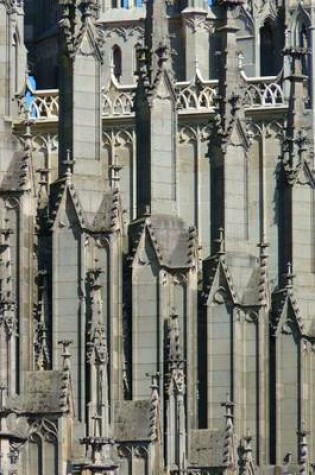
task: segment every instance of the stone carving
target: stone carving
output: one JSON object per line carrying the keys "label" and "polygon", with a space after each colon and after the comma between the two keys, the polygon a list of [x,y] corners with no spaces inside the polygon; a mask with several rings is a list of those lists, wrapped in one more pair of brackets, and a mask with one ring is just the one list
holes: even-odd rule
{"label": "stone carving", "polygon": [[32,443],[36,441],[36,437],[40,437],[44,440],[49,443],[53,443],[57,442],[57,435],[58,433],[56,425],[48,419],[42,418],[44,419],[37,419],[31,422],[29,430],[29,439]]}
{"label": "stone carving", "polygon": [[[136,1],[60,0],[60,57],[56,59],[57,41],[45,27],[47,18],[40,2],[31,2],[43,35],[34,34],[31,70],[40,85],[53,80],[55,64],[59,66],[60,89],[37,89],[13,74],[24,72],[23,21],[28,22],[20,0],[0,0],[0,7],[9,21],[0,22],[0,75],[5,72],[5,86],[0,91],[0,377],[8,397],[0,402],[0,472],[14,475],[65,470],[70,474],[149,475],[165,472],[171,475],[250,475],[278,471],[288,474],[295,465],[300,475],[307,475],[315,448],[314,436],[309,437],[301,421],[303,415],[312,428],[315,344],[313,248],[314,197],[312,99],[312,87],[304,82],[313,60],[311,8],[306,1],[296,6],[270,0],[218,0],[214,6],[203,0],[172,1],[158,0]],[[285,43],[283,67],[264,77],[264,62]],[[285,265],[292,261],[297,275],[294,281],[290,264],[284,277]],[[219,406],[228,391],[224,414],[223,418]],[[206,58],[201,72],[196,56]],[[120,47],[120,58],[114,57],[113,47]]]}
{"label": "stone carving", "polygon": [[255,80],[255,82],[249,83],[245,89],[244,94],[244,99],[243,99],[245,107],[254,108],[259,107],[263,108],[268,107],[282,107],[286,105],[285,102],[283,90],[281,84],[274,82],[270,81],[268,82],[264,80],[260,82]]}
{"label": "stone carving", "polygon": [[134,138],[133,129],[131,128],[121,129],[123,128],[115,128],[107,129],[103,132],[103,147],[116,148],[124,147],[132,145],[134,142]]}
{"label": "stone carving", "polygon": [[227,399],[224,403],[220,404],[226,408],[226,415],[225,413],[226,422],[225,439],[224,443],[223,462],[224,466],[228,469],[235,469],[234,439],[234,430],[232,410],[234,405],[232,401],[231,402],[227,394]]}
{"label": "stone carving", "polygon": [[[30,114],[31,118],[37,121],[54,121],[58,120],[59,112],[59,95],[58,90],[48,91],[32,91],[32,102],[30,108]],[[26,117],[25,102],[24,97],[18,97],[18,112],[21,117]]]}
{"label": "stone carving", "polygon": [[106,25],[104,31],[104,36],[105,40],[108,38],[119,37],[123,39],[125,41],[129,40],[132,38],[136,38],[137,41],[142,40],[143,40],[144,33],[144,29],[142,25],[135,25],[128,27],[119,26],[114,26]]}
{"label": "stone carving", "polygon": [[209,124],[205,124],[201,123],[194,127],[190,126],[185,126],[181,127],[178,133],[178,140],[180,144],[185,144],[196,141],[205,142],[208,140],[212,132],[212,126]]}
{"label": "stone carving", "polygon": [[202,112],[203,109],[211,110],[215,104],[215,97],[217,94],[217,88],[208,86],[197,87],[190,86],[180,91],[177,101],[177,107],[184,109],[195,109],[199,112]]}
{"label": "stone carving", "polygon": [[112,98],[105,92],[103,92],[102,97],[103,102],[102,103],[102,111],[104,117],[117,116],[133,116],[133,98],[131,92],[118,92],[117,96]]}
{"label": "stone carving", "polygon": [[202,15],[195,15],[191,17],[186,17],[184,20],[184,24],[194,33],[195,33],[200,30],[209,33],[213,33],[214,29],[214,27],[212,23],[210,23],[206,16]]}

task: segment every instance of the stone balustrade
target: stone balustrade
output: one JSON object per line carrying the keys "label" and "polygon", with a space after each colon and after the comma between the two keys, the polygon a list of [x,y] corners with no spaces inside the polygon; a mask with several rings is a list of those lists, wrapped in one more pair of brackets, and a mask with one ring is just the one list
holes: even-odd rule
{"label": "stone balustrade", "polygon": [[59,114],[59,93],[58,89],[49,89],[45,90],[36,90],[33,94],[28,96],[26,101],[24,97],[18,97],[18,108],[20,117],[26,116],[27,108],[29,111],[31,118],[37,121],[57,121]]}
{"label": "stone balustrade", "polygon": [[246,82],[245,91],[243,97],[243,103],[246,108],[274,108],[285,107],[287,106],[284,95],[282,80],[275,76],[276,77],[266,77],[246,78]]}
{"label": "stone balustrade", "polygon": [[[215,106],[215,100],[218,95],[218,80],[213,81],[188,83],[190,82],[180,82],[176,84],[177,101],[178,111],[180,115],[209,113],[214,112]],[[255,78],[246,78],[246,81],[243,94],[243,104],[246,109],[271,108],[287,107],[284,95],[282,84],[277,77],[257,77]],[[101,110],[103,119],[112,119],[124,117],[129,118],[133,118],[135,114],[133,108],[134,102],[135,86],[123,86],[111,83],[110,87],[102,88],[101,97]],[[49,90],[36,90],[28,101],[27,106],[24,97],[18,97],[18,104],[19,118],[26,116],[26,109],[29,108],[31,118],[37,122],[48,121],[57,121],[59,113],[59,92],[56,88]]]}
{"label": "stone balustrade", "polygon": [[125,87],[121,86],[116,88],[102,89],[101,102],[101,109],[103,118],[112,118],[126,116],[130,117],[134,116],[133,107],[133,102],[135,87]]}
{"label": "stone balustrade", "polygon": [[215,104],[215,99],[218,94],[218,81],[215,80],[202,83],[201,82],[187,83],[178,83],[177,86],[178,94],[177,103],[180,113],[190,113],[194,112],[198,113],[207,112],[214,110]]}

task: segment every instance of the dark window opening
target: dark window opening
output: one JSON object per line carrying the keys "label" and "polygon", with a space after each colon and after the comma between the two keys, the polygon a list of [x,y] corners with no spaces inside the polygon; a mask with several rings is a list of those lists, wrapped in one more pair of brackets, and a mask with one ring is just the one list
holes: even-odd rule
{"label": "dark window opening", "polygon": [[272,76],[277,74],[277,66],[276,49],[275,47],[273,31],[270,23],[265,23],[260,32],[260,72],[261,76]]}
{"label": "dark window opening", "polygon": [[120,79],[122,72],[122,59],[121,50],[118,46],[114,46],[113,49],[113,69],[114,75],[117,81],[120,81]]}

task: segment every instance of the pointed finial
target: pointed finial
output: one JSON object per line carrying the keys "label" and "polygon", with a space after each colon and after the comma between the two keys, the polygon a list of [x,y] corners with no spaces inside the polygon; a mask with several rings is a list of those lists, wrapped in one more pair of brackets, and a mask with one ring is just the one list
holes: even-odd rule
{"label": "pointed finial", "polygon": [[66,168],[65,171],[66,182],[69,183],[71,182],[72,170],[73,164],[74,166],[74,160],[71,156],[71,152],[70,148],[67,148],[66,151],[66,158],[62,163],[65,167]]}
{"label": "pointed finial", "polygon": [[160,374],[161,373],[157,372],[152,374],[146,373],[145,377],[151,377],[151,386],[152,391],[154,390],[158,390],[159,388],[159,380]]}
{"label": "pointed finial", "polygon": [[64,339],[59,341],[58,340],[58,344],[62,346],[63,350],[61,356],[63,359],[63,369],[64,371],[68,371],[70,368],[70,361],[71,355],[69,349],[70,345],[74,342],[71,340]]}
{"label": "pointed finial", "polygon": [[144,216],[148,216],[147,217],[151,216],[151,206],[148,204],[146,204],[145,207]]}
{"label": "pointed finial", "polygon": [[226,399],[225,401],[221,403],[221,406],[226,408],[225,418],[232,418],[233,420],[232,410],[234,406],[234,403],[231,401],[229,392],[227,392],[226,395]]}
{"label": "pointed finial", "polygon": [[[111,172],[111,176],[112,184],[113,188],[119,188],[120,176],[120,174],[119,173],[122,168],[122,166],[116,163],[115,163],[110,166]],[[114,158],[117,159],[117,157]]]}
{"label": "pointed finial", "polygon": [[288,262],[287,265],[287,273],[283,276],[285,277],[287,282],[286,287],[288,288],[292,288],[293,284],[293,280],[295,276],[296,275],[292,273],[292,267],[291,262]]}
{"label": "pointed finial", "polygon": [[224,228],[221,226],[219,229],[219,237],[216,241],[219,245],[219,250],[216,254],[223,255],[225,254],[225,239]]}

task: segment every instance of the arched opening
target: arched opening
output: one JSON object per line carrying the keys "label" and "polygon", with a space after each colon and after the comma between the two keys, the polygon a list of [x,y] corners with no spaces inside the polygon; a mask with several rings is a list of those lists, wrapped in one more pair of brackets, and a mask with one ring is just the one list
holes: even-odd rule
{"label": "arched opening", "polygon": [[113,72],[115,77],[118,82],[120,82],[120,78],[122,73],[122,57],[121,50],[119,46],[115,45],[113,48]]}
{"label": "arched opening", "polygon": [[264,24],[260,31],[260,76],[272,76],[277,74],[276,66],[278,62],[275,55],[276,51],[274,33],[270,21],[267,20]]}

